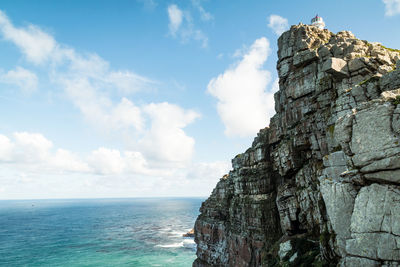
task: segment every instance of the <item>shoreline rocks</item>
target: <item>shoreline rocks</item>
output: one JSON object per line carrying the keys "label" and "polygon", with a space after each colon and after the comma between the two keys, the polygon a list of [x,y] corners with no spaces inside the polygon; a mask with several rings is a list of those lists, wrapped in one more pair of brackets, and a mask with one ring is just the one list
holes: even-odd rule
{"label": "shoreline rocks", "polygon": [[194,230],[195,229],[192,229],[186,233],[182,235],[183,237],[187,238],[191,237],[189,238],[194,238],[195,235]]}

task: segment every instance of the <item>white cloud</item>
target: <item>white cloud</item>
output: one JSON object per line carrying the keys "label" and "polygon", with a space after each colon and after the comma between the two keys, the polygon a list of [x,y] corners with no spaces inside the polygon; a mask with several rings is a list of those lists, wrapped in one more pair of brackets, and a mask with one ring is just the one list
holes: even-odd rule
{"label": "white cloud", "polygon": [[[63,46],[57,43],[52,36],[46,33],[36,26],[30,25],[25,28],[18,28],[13,25],[5,14],[0,11],[0,31],[5,39],[10,41],[16,45],[26,57],[29,62],[36,63],[42,63],[47,62],[51,70],[51,74],[55,77],[59,79],[86,78],[95,79],[99,87],[111,87],[119,90],[124,93],[129,93],[136,92],[145,88],[154,83],[152,80],[132,72],[128,71],[114,71],[110,70],[109,63],[94,53],[86,55],[77,53],[74,49]],[[19,67],[14,72],[18,71],[25,74],[28,71]]]}
{"label": "white cloud", "polygon": [[57,173],[62,172],[88,172],[89,170],[88,165],[82,161],[75,155],[72,152],[62,149],[53,150],[53,143],[42,135],[38,133],[22,132],[17,132],[13,134],[13,142],[9,138],[3,135],[0,135],[0,163],[13,164],[25,170],[29,169],[33,171]]}
{"label": "white cloud", "polygon": [[32,72],[19,66],[12,70],[11,70],[4,74],[0,76],[0,81],[4,83],[11,84],[16,86],[23,92],[27,94],[34,92],[37,88],[38,84],[38,79],[35,73]]}
{"label": "white cloud", "polygon": [[255,41],[243,58],[232,67],[228,68],[224,73],[211,80],[208,85],[208,92],[218,99],[217,107],[218,112],[225,126],[225,134],[229,136],[251,136],[257,133],[259,129],[267,126],[269,119],[273,114],[274,103],[273,92],[266,90],[270,80],[271,73],[262,68],[270,52],[270,48],[268,40],[263,37]]}
{"label": "white cloud", "polygon": [[58,172],[70,171],[71,172],[88,172],[91,170],[90,169],[87,163],[81,160],[78,156],[71,152],[67,150],[61,149],[57,149],[56,153],[49,159],[49,165],[54,167]]}
{"label": "white cloud", "polygon": [[0,135],[0,160],[3,161],[7,162],[12,160],[12,155],[14,147],[14,145],[10,140],[9,138],[3,135]]}
{"label": "white cloud", "polygon": [[400,0],[382,0],[385,5],[385,16],[392,16],[400,14]]}
{"label": "white cloud", "polygon": [[[135,151],[125,151],[124,153],[125,163],[126,161],[125,167],[125,171],[129,173],[133,172],[143,174],[159,174],[159,172],[155,170],[150,169],[146,160],[142,154],[141,152]],[[163,173],[166,174],[166,172]]]}
{"label": "white cloud", "polygon": [[168,6],[169,26],[169,31],[172,36],[180,39],[182,43],[186,43],[191,40],[195,40],[200,42],[203,48],[206,48],[208,45],[208,37],[200,30],[195,27],[190,12],[181,10],[177,5],[173,4]]}
{"label": "white cloud", "polygon": [[[154,143],[159,145],[162,150],[159,157],[167,161],[188,161],[193,152],[194,139],[186,135],[183,129],[199,115],[192,111],[182,109],[178,106],[167,103],[154,104],[138,106],[126,97],[122,97],[119,102],[115,100],[116,92],[127,94],[145,89],[156,83],[149,79],[129,71],[115,71],[111,69],[108,62],[95,54],[83,54],[76,52],[73,48],[69,48],[57,43],[51,36],[34,26],[26,28],[15,28],[4,14],[0,12],[0,29],[7,33],[8,39],[17,45],[26,56],[28,60],[34,63],[47,61],[51,80],[57,87],[62,88],[67,96],[81,112],[87,120],[100,128],[102,132],[110,132],[123,133],[139,140],[138,135],[148,133],[150,134],[141,138],[140,145],[146,148],[143,154],[150,155],[157,155]],[[177,6],[172,5],[169,9],[172,23],[177,30],[182,22],[182,13]],[[47,42],[52,44],[46,46],[40,55],[36,55],[36,45],[40,46]],[[176,138],[181,138],[182,150],[180,154],[174,149],[178,147]],[[25,36],[30,43],[27,48],[17,36]],[[202,39],[201,32],[192,33],[194,39]],[[165,132],[164,137],[156,132],[156,128]],[[170,121],[166,121],[167,115],[171,116]]]}
{"label": "white cloud", "polygon": [[42,135],[38,133],[22,132],[17,132],[13,134],[13,140],[6,136],[0,134],[0,164],[13,164],[21,169],[45,174],[71,172],[107,175],[131,174],[161,175],[165,174],[169,175],[170,171],[156,170],[152,170],[140,151],[122,151],[101,147],[91,152],[87,159],[82,158],[75,154],[67,150],[60,148],[55,148],[52,142]]}
{"label": "white cloud", "polygon": [[55,63],[51,72],[51,78],[55,84],[64,89],[66,94],[79,109],[88,121],[106,131],[119,130],[141,130],[144,124],[144,120],[141,116],[141,111],[134,103],[125,97],[122,97],[119,103],[111,100],[110,95],[117,91],[124,94],[128,94],[142,90],[155,83],[149,79],[128,71],[114,71],[110,70],[109,64],[97,55],[90,55],[85,57],[70,49],[58,49],[53,56]]}
{"label": "white cloud", "polygon": [[289,28],[288,20],[278,15],[271,15],[270,17],[269,15],[268,22],[269,20],[268,27],[269,27],[276,33],[274,34],[280,35],[284,32]]}
{"label": "white cloud", "polygon": [[[161,161],[158,165],[148,161],[141,152],[129,150],[122,151],[104,147],[100,147],[90,152],[87,157],[82,157],[62,148],[56,148],[53,143],[41,134],[37,133],[23,132],[17,132],[12,135],[12,141],[9,137],[0,134],[0,165],[5,166],[4,164],[17,166],[17,169],[25,170],[29,173],[39,173],[44,175],[58,173],[65,173],[72,172],[84,174],[97,174],[102,176],[129,175],[133,175],[137,174],[155,177],[172,177],[182,172],[180,167],[171,168],[172,164],[160,164],[166,160],[180,162],[188,159],[193,151],[194,140],[184,134],[184,132],[179,130],[180,127],[189,123],[198,115],[192,112],[185,113],[182,109],[166,104],[161,104],[161,106],[156,106],[148,107],[158,116],[156,128],[165,132],[166,138],[161,134],[156,138],[155,143],[146,148],[150,151],[160,152],[158,156]],[[191,164],[186,166],[190,173],[186,178],[195,179],[206,176],[211,179],[211,176],[218,177],[229,168],[226,163],[216,162],[217,163]],[[178,118],[172,122],[172,130],[164,128],[166,126],[168,114],[177,116]],[[176,143],[168,143],[171,134],[178,139]],[[162,115],[163,111],[167,113],[167,116]],[[204,174],[208,171],[208,175]]]}
{"label": "white cloud", "polygon": [[[28,63],[40,64],[40,69],[49,74],[48,79],[51,86],[65,95],[81,113],[85,119],[100,129],[101,132],[110,132],[112,136],[121,139],[126,148],[120,149],[101,147],[83,156],[56,146],[40,133],[18,132],[11,136],[0,135],[0,166],[4,171],[0,176],[0,185],[5,181],[3,177],[16,177],[13,185],[7,183],[7,192],[32,192],[39,197],[46,197],[39,192],[45,188],[51,196],[61,196],[60,192],[69,197],[86,195],[78,192],[88,192],[93,196],[91,189],[98,190],[98,196],[109,196],[110,188],[114,188],[118,192],[132,193],[127,188],[137,187],[145,191],[133,191],[139,194],[158,194],[152,192],[158,182],[165,182],[166,186],[156,191],[162,194],[173,194],[178,191],[180,183],[185,184],[188,193],[194,185],[186,182],[185,174],[191,165],[191,158],[194,152],[195,140],[185,132],[185,128],[200,116],[197,112],[168,103],[138,104],[125,95],[152,88],[156,82],[128,70],[113,70],[108,62],[95,54],[79,53],[74,49],[57,43],[52,36],[32,25],[27,27],[15,27],[4,14],[0,12],[0,35],[17,46]],[[178,37],[199,40],[206,46],[206,36],[194,28],[189,15],[184,20],[178,30]],[[27,75],[21,75],[25,69],[16,69],[8,76],[13,77],[34,77]],[[37,87],[37,81],[30,83],[32,88]],[[172,189],[176,191],[161,191]],[[80,191],[87,187],[87,191]],[[121,137],[127,137],[127,141]]]}
{"label": "white cloud", "polygon": [[76,77],[78,78],[66,79],[60,78],[57,82],[65,91],[67,95],[79,109],[88,121],[103,131],[106,132],[122,130],[142,130],[144,126],[144,120],[140,108],[127,98],[123,97],[118,104],[114,102],[105,94],[103,94],[97,84],[92,82],[87,77]]}
{"label": "white cloud", "polygon": [[142,112],[140,108],[134,105],[131,101],[126,98],[122,98],[121,102],[113,108],[109,121],[110,125],[114,125],[114,128],[119,128],[124,126],[128,127],[132,125],[138,130],[142,130],[144,127],[144,120],[142,116]]}
{"label": "white cloud", "polygon": [[177,5],[173,4],[172,4],[168,6],[168,8],[169,26],[170,33],[174,36],[175,36],[178,30],[182,23],[183,19],[183,14],[182,10],[179,9]]}
{"label": "white cloud", "polygon": [[192,34],[193,34],[193,38],[198,41],[201,42],[203,48],[209,47],[208,46],[208,37],[200,30],[194,30]]}
{"label": "white cloud", "polygon": [[144,107],[144,111],[148,114],[152,121],[150,129],[145,133],[143,138],[139,142],[141,147],[146,155],[150,158],[174,163],[184,163],[189,161],[194,151],[195,140],[187,135],[182,129],[199,117],[199,114],[191,110],[185,110],[175,105],[174,105],[165,102],[157,104],[152,103]]}
{"label": "white cloud", "polygon": [[279,91],[279,78],[277,78],[273,83],[270,91],[271,93],[275,93],[275,92]]}
{"label": "white cloud", "polygon": [[[102,128],[123,129],[127,128],[140,129],[143,127],[143,120],[140,116],[140,110],[130,101],[126,98],[121,98],[120,103],[114,103],[109,96],[117,91],[121,93],[126,94],[139,91],[154,83],[153,81],[129,71],[111,71],[108,63],[98,56],[93,54],[84,56],[69,48],[62,48],[58,44],[56,49],[46,56],[49,62],[50,76],[52,82],[63,89],[67,95],[89,121]],[[25,84],[29,81],[32,89],[37,81],[36,76],[31,75],[26,71],[22,69],[17,69],[18,71],[10,72],[4,77],[11,81],[11,78],[20,77],[25,78]],[[17,29],[22,32],[25,30]],[[39,39],[42,34],[39,34]]]}
{"label": "white cloud", "polygon": [[211,180],[218,181],[221,177],[222,179],[223,175],[228,174],[229,171],[231,167],[231,162],[217,161],[216,162],[212,162],[208,163],[204,162],[195,164],[191,167],[190,171],[187,174],[187,178],[190,179],[197,179],[205,181],[213,181]]}
{"label": "white cloud", "polygon": [[131,72],[127,71],[111,71],[105,81],[109,83],[113,86],[120,90],[121,93],[125,94],[129,94],[134,93],[145,88],[147,88],[151,85],[156,83],[155,82],[149,79]]}
{"label": "white cloud", "polygon": [[156,1],[154,0],[136,0],[139,2],[143,4],[145,8],[150,9],[154,9],[157,5]]}
{"label": "white cloud", "polygon": [[46,159],[49,155],[49,151],[53,146],[52,142],[47,139],[42,135],[37,133],[20,132],[16,132],[14,135],[15,143],[17,147],[16,152],[17,154],[15,160],[19,161],[30,162],[35,162],[40,161]]}
{"label": "white cloud", "polygon": [[[52,37],[35,26],[31,25],[26,28],[15,28],[5,14],[0,11],[0,30],[5,38],[19,47],[28,60],[33,63],[48,63],[50,78],[52,82],[63,89],[67,95],[89,121],[102,128],[107,129],[111,126],[115,129],[142,129],[144,120],[140,117],[140,111],[132,102],[125,98],[121,99],[120,103],[114,103],[108,95],[117,91],[125,94],[140,91],[155,83],[147,78],[129,71],[110,71],[109,63],[95,54],[84,55],[77,53],[74,49],[64,47],[56,42]],[[32,73],[20,67],[3,75],[2,80],[33,90],[37,87],[37,77]],[[127,114],[131,115],[131,118],[127,118]]]}
{"label": "white cloud", "polygon": [[24,29],[19,29],[14,27],[11,23],[6,15],[0,10],[0,29],[5,39],[9,40],[15,43],[24,53],[29,60],[35,63],[40,63],[44,62],[56,47],[56,43],[53,37],[42,31],[38,27],[31,25]]}
{"label": "white cloud", "polygon": [[[140,135],[145,136],[140,139],[138,144],[146,158],[154,163],[155,159],[169,162],[188,162],[193,153],[194,145],[194,140],[186,135],[183,129],[197,118],[198,114],[192,111],[183,109],[178,106],[167,103],[163,103],[138,106],[128,99],[123,97],[119,103],[114,103],[107,97],[101,94],[99,89],[86,78],[80,78],[76,80],[61,80],[61,84],[65,87],[66,92],[88,120],[93,122],[97,125],[104,131],[123,131],[128,130],[128,135],[135,136]],[[151,124],[148,128],[146,124]]]}
{"label": "white cloud", "polygon": [[89,159],[90,164],[94,167],[96,172],[103,174],[117,174],[122,173],[123,170],[125,166],[120,153],[118,150],[111,149],[107,149],[102,147],[97,150],[92,152],[92,153]]}
{"label": "white cloud", "polygon": [[[139,108],[126,98],[122,98],[120,103],[117,104],[112,102],[104,93],[102,94],[96,84],[92,83],[87,77],[78,77],[77,78],[67,79],[62,78],[58,80],[59,85],[63,87],[68,96],[79,109],[88,121],[107,132],[109,131],[123,129],[141,129],[143,126],[143,120]],[[128,118],[128,114],[132,116]]]}
{"label": "white cloud", "polygon": [[141,152],[135,151],[128,151],[120,152],[119,150],[102,147],[92,152],[88,158],[88,163],[93,170],[96,174],[107,175],[117,175],[121,174],[126,175],[133,174],[148,175],[152,176],[157,175],[169,175],[169,171],[161,170],[157,170],[150,168],[147,161]]}
{"label": "white cloud", "polygon": [[[2,170],[0,174],[0,186],[4,193],[0,197],[8,199],[15,198],[20,198],[101,197],[141,196],[204,196],[210,193],[219,179],[230,170],[230,162],[222,162],[224,161],[192,163],[185,168],[171,168],[171,165],[158,169],[150,167],[144,156],[139,151],[124,151],[101,147],[89,153],[87,157],[81,157],[69,151],[55,146],[52,141],[38,133],[21,132],[13,134],[10,138],[4,135],[0,135],[0,166]],[[182,117],[175,125],[185,124],[191,121],[193,115],[177,114]],[[23,157],[24,153],[30,157]]]}
{"label": "white cloud", "polygon": [[201,19],[204,21],[209,21],[213,19],[213,16],[203,8],[201,4],[201,0],[192,0],[192,5],[199,11]]}

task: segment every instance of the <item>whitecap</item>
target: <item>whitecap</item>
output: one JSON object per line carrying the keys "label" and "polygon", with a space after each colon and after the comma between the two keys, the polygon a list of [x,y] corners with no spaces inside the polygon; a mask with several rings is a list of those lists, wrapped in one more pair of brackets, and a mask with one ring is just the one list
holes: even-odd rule
{"label": "whitecap", "polygon": [[183,239],[185,240],[181,243],[183,243],[183,247],[188,248],[195,249],[196,247],[196,242],[195,244],[194,239]]}
{"label": "whitecap", "polygon": [[180,243],[175,243],[163,245],[156,245],[156,247],[169,248],[175,248],[182,247],[184,246],[184,242],[178,242]]}
{"label": "whitecap", "polygon": [[172,230],[168,233],[172,236],[178,236],[182,237],[186,232],[182,231],[176,231]]}
{"label": "whitecap", "polygon": [[161,229],[158,231],[169,236],[174,237],[179,237],[184,236],[182,235],[188,232],[186,232],[181,230],[175,229],[169,227],[165,227]]}

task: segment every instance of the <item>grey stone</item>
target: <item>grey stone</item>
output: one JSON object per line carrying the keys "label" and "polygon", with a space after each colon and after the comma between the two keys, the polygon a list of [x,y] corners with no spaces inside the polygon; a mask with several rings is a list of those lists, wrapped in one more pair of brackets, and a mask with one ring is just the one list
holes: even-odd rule
{"label": "grey stone", "polygon": [[400,155],[394,155],[396,156],[386,158],[372,162],[372,163],[361,168],[361,172],[366,173],[379,171],[384,170],[400,169]]}
{"label": "grey stone", "polygon": [[293,64],[296,68],[297,67],[308,64],[309,63],[319,58],[318,57],[316,50],[303,50],[305,51],[296,52],[293,58]]}
{"label": "grey stone", "polygon": [[[372,173],[368,173],[364,175],[365,178],[369,180],[381,182],[389,182],[393,183],[400,184],[400,169],[396,170],[391,170],[376,172]],[[398,158],[397,158],[398,162],[400,159]]]}
{"label": "grey stone", "polygon": [[323,157],[323,163],[325,167],[324,171],[323,172],[324,176],[331,179],[337,180],[339,179],[341,174],[344,172],[348,171],[347,162],[348,158],[343,151],[338,151],[333,153],[332,153]]}
{"label": "grey stone", "polygon": [[280,77],[285,77],[289,74],[290,68],[292,61],[292,59],[291,58],[281,61],[278,65],[278,73]]}
{"label": "grey stone", "polygon": [[374,103],[366,108],[359,110],[355,115],[352,132],[352,137],[350,145],[351,150],[354,155],[352,159],[355,166],[360,167],[366,166],[374,161],[393,156],[393,155],[400,154],[399,138],[394,135],[391,128],[391,119],[394,108],[390,103]]}
{"label": "grey stone", "polygon": [[357,85],[353,87],[351,91],[352,96],[355,98],[356,102],[360,102],[367,101],[368,98],[366,97],[364,88],[361,86]]}
{"label": "grey stone", "polygon": [[302,97],[315,91],[316,78],[315,77],[314,73],[316,69],[316,65],[314,63],[304,67],[302,71],[302,75],[299,77],[293,77],[289,83],[286,88],[286,95],[292,98],[295,99]]}
{"label": "grey stone", "polygon": [[355,58],[355,59],[350,60],[348,64],[349,70],[350,72],[354,72],[359,70],[365,67],[366,66],[364,62],[364,61],[359,58]]}
{"label": "grey stone", "polygon": [[336,141],[340,144],[343,150],[347,155],[351,155],[352,153],[350,149],[349,143],[350,143],[352,136],[352,128],[354,117],[353,111],[349,111],[351,112],[348,112],[337,120],[334,129],[334,137]]}
{"label": "grey stone", "polygon": [[381,90],[384,91],[392,90],[400,87],[400,69],[396,69],[396,70],[385,74],[385,75],[382,76],[379,82]]}
{"label": "grey stone", "polygon": [[392,128],[395,134],[400,135],[400,105],[399,103],[393,113],[392,124]]}
{"label": "grey stone", "polygon": [[347,62],[345,60],[338,58],[329,58],[323,63],[322,67],[322,71],[329,73],[336,77],[340,77],[343,78],[348,76],[347,66]]}
{"label": "grey stone", "polygon": [[353,234],[351,239],[347,240],[346,245],[346,251],[350,254],[356,256],[372,259],[387,260],[396,261],[400,260],[400,237],[392,235],[385,233],[363,233],[361,234]]}
{"label": "grey stone", "polygon": [[351,215],[353,211],[354,204],[354,200],[357,194],[357,192],[353,185],[346,183],[342,183],[334,181],[328,178],[320,178],[320,191],[324,200],[326,207],[328,216],[331,223],[333,229],[337,236],[337,240],[340,254],[344,256],[346,253],[345,247],[346,245],[345,240],[350,238],[350,233]]}
{"label": "grey stone", "polygon": [[371,83],[368,83],[366,92],[367,90],[367,95],[369,99],[375,99],[379,97],[380,90],[378,84],[374,82],[369,82]]}
{"label": "grey stone", "polygon": [[385,232],[389,234],[393,234],[400,237],[400,189],[394,186],[374,184],[362,188],[356,198],[354,207],[354,211],[351,220],[351,229],[352,233],[366,233]]}
{"label": "grey stone", "polygon": [[329,48],[325,46],[323,46],[319,48],[318,51],[319,56],[324,59],[331,56],[331,54]]}
{"label": "grey stone", "polygon": [[325,156],[323,159],[323,163],[325,167],[326,167],[347,166],[347,162],[348,158],[343,151],[337,151]]}
{"label": "grey stone", "polygon": [[350,257],[345,257],[343,261],[340,266],[343,267],[366,267],[376,267],[381,266],[380,262],[369,259],[357,257],[353,257],[349,256]]}

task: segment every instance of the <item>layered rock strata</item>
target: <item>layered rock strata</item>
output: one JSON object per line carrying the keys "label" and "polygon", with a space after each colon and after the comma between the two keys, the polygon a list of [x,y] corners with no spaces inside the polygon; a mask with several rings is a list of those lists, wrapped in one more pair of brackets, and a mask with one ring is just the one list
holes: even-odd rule
{"label": "layered rock strata", "polygon": [[275,94],[276,115],[272,118],[269,127],[261,130],[249,149],[232,160],[232,170],[220,180],[210,196],[202,205],[199,216],[195,224],[195,240],[197,244],[197,259],[192,266],[362,266],[399,266],[400,260],[400,51],[387,48],[380,44],[359,40],[352,33],[345,31],[334,34],[328,30],[300,24],[292,27],[279,38],[278,69],[280,90]]}

